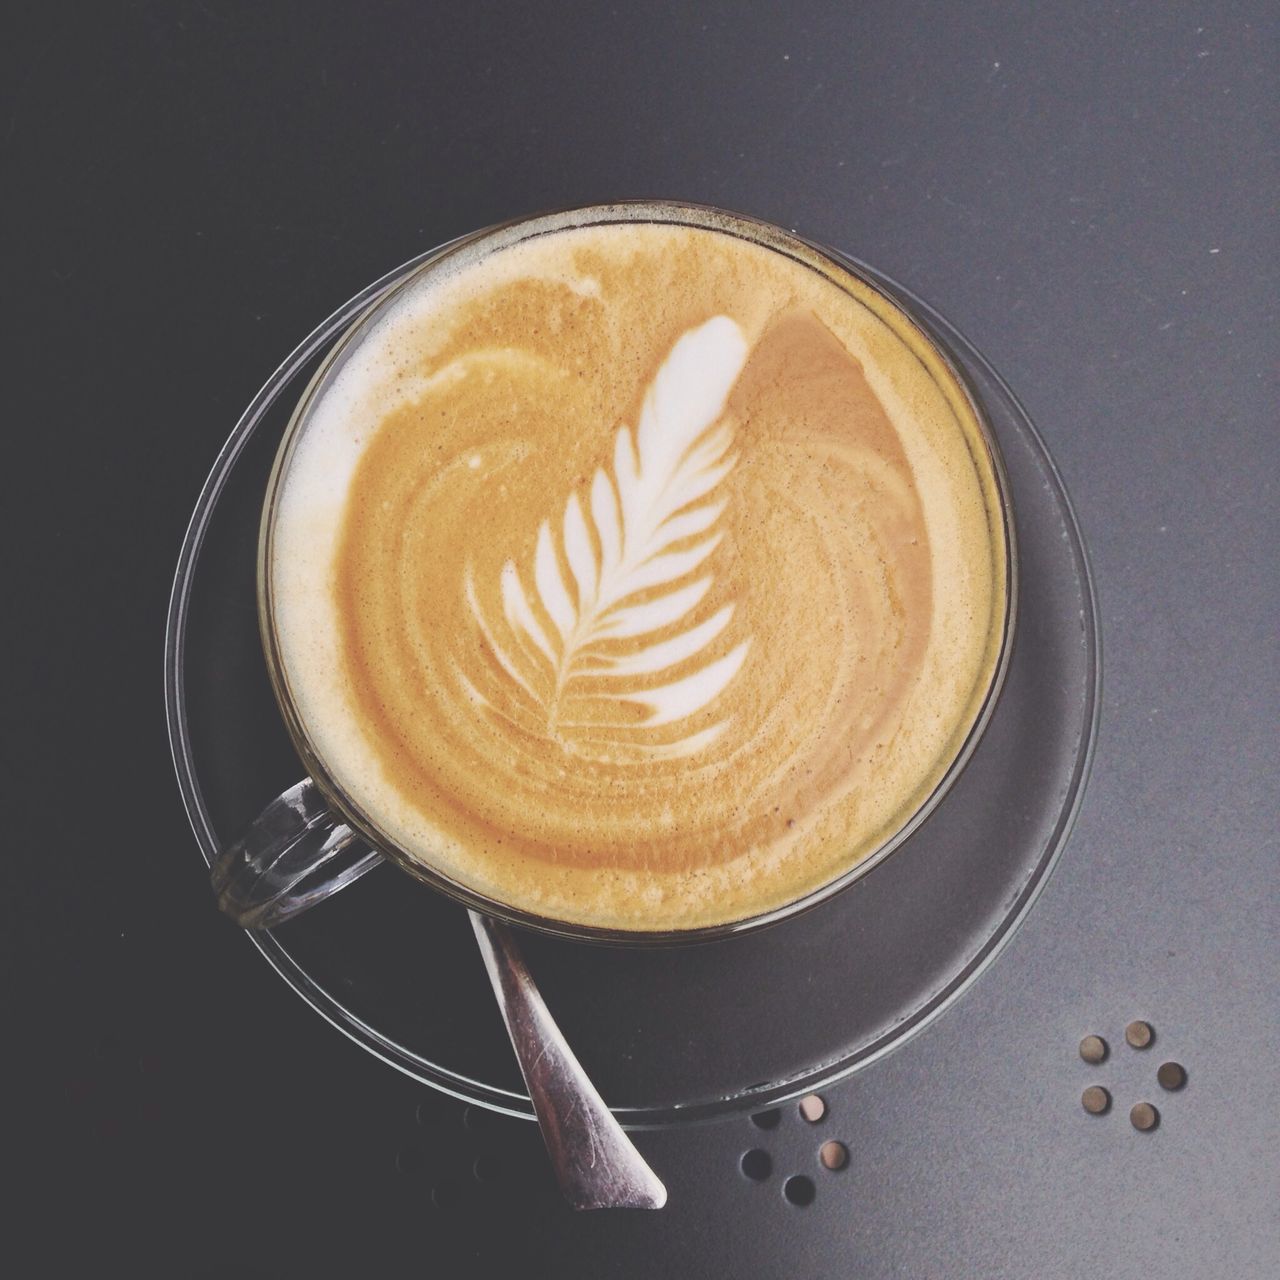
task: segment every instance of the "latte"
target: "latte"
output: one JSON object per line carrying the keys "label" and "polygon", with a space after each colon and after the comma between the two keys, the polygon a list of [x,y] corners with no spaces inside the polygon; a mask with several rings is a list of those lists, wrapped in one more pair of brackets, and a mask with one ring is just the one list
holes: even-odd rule
{"label": "latte", "polygon": [[412,279],[366,327],[301,418],[279,466],[264,552],[269,632],[297,727],[355,813],[406,856],[487,897],[544,918],[620,930],[680,930],[746,918],[778,908],[837,877],[897,833],[940,783],[978,717],[998,664],[1005,631],[1007,556],[999,483],[975,411],[947,364],[913,323],[868,284],[791,238],[725,217],[629,209],[554,216],[465,243]]}

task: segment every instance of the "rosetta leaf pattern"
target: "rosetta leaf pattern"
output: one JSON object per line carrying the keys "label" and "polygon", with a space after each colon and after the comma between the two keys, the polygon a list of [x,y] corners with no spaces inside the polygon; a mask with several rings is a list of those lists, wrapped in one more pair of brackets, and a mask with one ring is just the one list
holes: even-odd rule
{"label": "rosetta leaf pattern", "polygon": [[[742,640],[714,659],[709,654],[731,624],[735,606],[727,603],[706,618],[692,618],[714,582],[708,561],[723,537],[717,525],[727,503],[719,488],[736,463],[731,425],[723,420],[726,401],[745,361],[748,347],[738,325],[720,315],[680,336],[647,389],[634,433],[624,424],[615,435],[611,469],[597,468],[586,493],[571,492],[558,521],[544,520],[538,530],[531,564],[504,563],[498,590],[508,644],[485,616],[468,575],[467,599],[502,670],[542,710],[549,733],[592,729],[589,713],[564,711],[579,680],[592,679],[590,698],[635,703],[646,712],[635,728],[676,725],[709,705],[731,682],[745,660],[750,640]],[[683,749],[691,750],[714,737],[719,725],[685,739]],[[681,753],[681,742],[667,736],[663,754]]]}

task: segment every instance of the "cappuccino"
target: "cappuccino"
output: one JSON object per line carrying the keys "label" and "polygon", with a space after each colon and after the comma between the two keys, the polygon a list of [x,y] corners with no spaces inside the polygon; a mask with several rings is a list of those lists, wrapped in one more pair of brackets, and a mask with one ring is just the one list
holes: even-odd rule
{"label": "cappuccino", "polygon": [[268,616],[283,687],[311,751],[357,814],[401,854],[486,897],[543,918],[618,930],[675,931],[745,919],[785,905],[839,876],[900,831],[939,785],[980,714],[1000,659],[1008,606],[1005,522],[996,471],[973,405],[944,359],[909,318],[860,278],[784,234],[704,212],[682,221],[632,208],[552,216],[464,243],[413,277],[357,335],[336,372],[302,414],[278,469],[264,558]]}

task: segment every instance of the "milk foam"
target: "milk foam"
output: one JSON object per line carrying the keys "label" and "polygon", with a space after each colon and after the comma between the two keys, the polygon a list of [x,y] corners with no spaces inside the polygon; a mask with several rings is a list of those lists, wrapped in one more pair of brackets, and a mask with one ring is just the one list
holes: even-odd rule
{"label": "milk foam", "polygon": [[[713,583],[708,575],[680,588],[680,581],[701,570],[722,538],[713,528],[724,507],[715,490],[733,468],[732,430],[717,424],[748,353],[745,338],[733,320],[719,315],[683,335],[666,358],[645,397],[633,443],[629,427],[617,429],[612,470],[596,469],[585,508],[576,491],[569,495],[558,534],[545,519],[539,527],[532,575],[534,604],[515,563],[507,559],[501,572],[501,596],[508,637],[494,636],[468,570],[464,592],[476,622],[504,672],[545,716],[548,733],[608,728],[608,721],[560,718],[560,701],[577,677],[607,678],[597,698],[639,704],[649,713],[634,726],[638,731],[687,720],[712,702],[740,670],[750,641],[743,641],[722,657],[688,668],[728,626],[734,605],[725,605],[710,618],[658,640],[654,636],[683,624]],[[720,723],[674,740],[640,746],[649,754],[669,758],[696,753],[721,731]],[[551,695],[547,700],[522,671],[521,644],[537,666],[549,668]],[[684,667],[685,675],[653,688],[638,687],[628,678]],[[608,653],[608,641],[643,636],[643,646],[624,653]],[[475,699],[491,706],[462,671],[457,673]],[[567,583],[556,552],[558,538],[570,571]],[[587,748],[597,756],[610,756],[608,741]],[[554,639],[550,639],[535,610],[553,622]]]}
{"label": "milk foam", "polygon": [[642,224],[559,228],[554,221],[459,251],[401,294],[359,342],[313,408],[285,466],[267,555],[276,640],[287,687],[311,745],[367,820],[413,857],[479,892],[542,915],[617,928],[686,928],[765,911],[837,875],[891,834],[932,790],[977,714],[1003,638],[1005,561],[997,484],[965,395],[920,333],[876,293],[819,258],[787,257],[719,230]]}

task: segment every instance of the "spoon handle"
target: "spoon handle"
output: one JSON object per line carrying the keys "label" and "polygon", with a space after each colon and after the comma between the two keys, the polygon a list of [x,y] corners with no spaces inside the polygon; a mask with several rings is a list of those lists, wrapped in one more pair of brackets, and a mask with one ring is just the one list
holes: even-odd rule
{"label": "spoon handle", "polygon": [[528,970],[512,932],[506,925],[472,910],[470,919],[561,1189],[573,1209],[618,1208],[660,1209],[667,1200],[667,1191],[619,1125],[588,1078],[550,1014]]}

